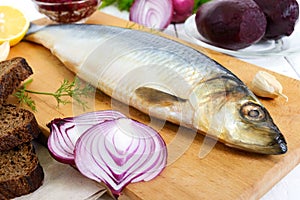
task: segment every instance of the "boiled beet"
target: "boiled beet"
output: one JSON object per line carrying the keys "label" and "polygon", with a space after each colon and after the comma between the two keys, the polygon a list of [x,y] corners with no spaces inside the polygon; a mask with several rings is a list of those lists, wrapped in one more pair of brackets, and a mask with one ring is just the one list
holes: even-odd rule
{"label": "boiled beet", "polygon": [[196,17],[195,19],[198,31],[210,43],[216,46],[228,49],[235,50],[241,49],[249,46],[254,43],[258,41],[264,36],[266,28],[267,23],[266,18],[264,14],[257,4],[252,0],[240,1],[242,0],[212,0],[200,6],[196,13]]}
{"label": "boiled beet", "polygon": [[299,6],[296,0],[254,0],[259,6],[262,9],[266,16],[267,20],[267,26],[266,33],[264,37],[266,39],[278,39],[284,36],[289,36],[294,30],[294,28],[299,16]]}

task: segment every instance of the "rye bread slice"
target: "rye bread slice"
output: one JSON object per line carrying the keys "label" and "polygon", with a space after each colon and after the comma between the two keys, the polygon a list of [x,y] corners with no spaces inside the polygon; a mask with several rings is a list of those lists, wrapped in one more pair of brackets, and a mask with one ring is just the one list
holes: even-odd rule
{"label": "rye bread slice", "polygon": [[0,151],[8,150],[23,143],[28,142],[38,137],[39,133],[41,132],[35,117],[33,113],[25,109],[19,108],[13,105],[7,104],[9,105],[3,105],[0,109]]}
{"label": "rye bread slice", "polygon": [[6,151],[0,151],[0,199],[11,199],[23,195],[28,194],[36,190],[42,185],[44,177],[44,173],[42,168],[39,163],[38,159],[35,153],[34,146],[30,143],[24,143],[10,150]]}
{"label": "rye bread slice", "polygon": [[1,105],[6,102],[8,96],[12,94],[13,92],[21,83],[23,81],[30,76],[33,72],[31,68],[28,64],[25,59],[20,57],[16,57],[9,60],[4,61],[0,62],[0,105]]}

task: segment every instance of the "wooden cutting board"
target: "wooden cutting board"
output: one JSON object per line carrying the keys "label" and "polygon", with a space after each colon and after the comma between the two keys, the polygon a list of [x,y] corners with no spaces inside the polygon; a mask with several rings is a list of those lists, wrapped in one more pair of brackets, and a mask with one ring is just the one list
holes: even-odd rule
{"label": "wooden cutting board", "polygon": [[[129,184],[123,192],[132,199],[248,199],[257,199],[264,194],[300,162],[300,136],[298,132],[300,128],[300,82],[296,80],[277,74],[273,73],[283,85],[284,93],[290,98],[287,103],[282,97],[274,100],[261,100],[272,115],[274,120],[287,139],[289,151],[285,155],[269,156],[253,154],[232,149],[222,144],[218,143],[207,156],[201,159],[198,156],[204,137],[187,129],[178,131],[178,126],[168,123],[159,131],[168,145],[169,159],[169,164],[160,176],[149,182]],[[25,58],[34,70],[33,81],[29,87],[33,90],[44,91],[55,91],[64,79],[73,80],[74,76],[67,68],[44,47],[27,42],[22,42],[11,49],[10,57],[20,56]],[[30,95],[36,102],[37,108],[36,117],[45,135],[50,135],[46,124],[54,118],[72,116],[88,111],[109,109],[112,107],[126,113],[128,106],[113,102],[111,98],[99,92],[94,98],[95,102],[90,105],[90,109],[83,111],[73,104],[57,107],[55,100],[50,97],[38,95]],[[246,84],[250,82],[255,74],[260,68],[225,55],[211,51],[189,44],[195,48],[200,50],[225,66],[243,80]],[[131,24],[129,22],[98,12],[91,17],[87,23],[107,24],[126,27]],[[128,116],[144,123],[149,124],[150,117],[130,107]],[[151,124],[155,127],[159,120],[153,120]],[[37,23],[48,23],[48,20],[41,20]],[[10,101],[16,101],[12,97]]]}

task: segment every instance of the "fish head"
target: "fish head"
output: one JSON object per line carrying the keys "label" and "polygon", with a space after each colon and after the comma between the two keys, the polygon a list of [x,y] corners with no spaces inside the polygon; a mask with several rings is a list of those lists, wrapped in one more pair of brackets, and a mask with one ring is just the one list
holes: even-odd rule
{"label": "fish head", "polygon": [[243,85],[235,81],[218,79],[214,79],[210,84],[205,84],[206,90],[203,90],[203,85],[199,90],[194,93],[197,100],[197,109],[194,105],[195,112],[194,115],[193,126],[204,132],[209,136],[215,138],[228,146],[262,154],[284,154],[287,150],[287,145],[284,137],[274,122],[269,112],[249,89]]}
{"label": "fish head", "polygon": [[252,100],[249,96],[245,99],[241,99],[238,101],[230,101],[222,107],[221,111],[221,115],[223,115],[223,127],[217,126],[222,130],[219,138],[227,145],[233,147],[244,150],[264,154],[284,154],[287,150],[287,145],[284,137],[279,129],[274,122],[266,108],[258,101],[254,97]]}

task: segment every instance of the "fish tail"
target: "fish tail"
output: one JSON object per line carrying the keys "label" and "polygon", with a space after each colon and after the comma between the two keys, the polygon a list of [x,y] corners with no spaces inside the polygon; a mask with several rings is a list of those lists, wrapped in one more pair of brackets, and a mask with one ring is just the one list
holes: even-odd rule
{"label": "fish tail", "polygon": [[39,25],[32,23],[30,23],[30,26],[26,34],[26,36],[27,36],[36,32],[44,28],[46,26],[44,25]]}

